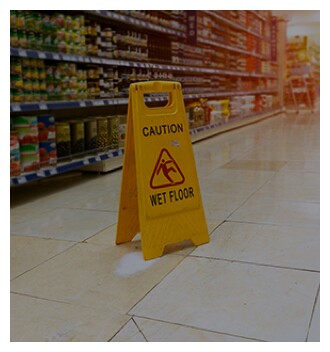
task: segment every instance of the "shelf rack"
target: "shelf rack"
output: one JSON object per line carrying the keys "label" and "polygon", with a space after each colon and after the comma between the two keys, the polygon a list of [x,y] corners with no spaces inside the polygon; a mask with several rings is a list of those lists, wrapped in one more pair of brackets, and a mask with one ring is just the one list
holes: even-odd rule
{"label": "shelf rack", "polygon": [[[84,64],[91,64],[116,67],[125,67],[151,69],[183,73],[217,75],[227,76],[231,77],[277,79],[278,75],[274,74],[235,71],[201,66],[182,65],[176,64],[126,60],[105,58],[97,56],[91,56],[45,51],[41,50],[17,48],[10,48],[10,57],[27,58]],[[30,182],[77,169],[85,168],[103,162],[113,162],[114,167],[121,167],[121,161],[125,150],[121,148],[117,150],[112,150],[94,155],[84,155],[78,159],[60,163],[56,166],[42,169],[34,172],[25,173],[10,178],[11,186],[16,186]],[[10,110],[12,114],[67,110],[79,108],[83,108],[127,106],[128,102],[128,97],[115,97],[108,99],[96,99],[30,102],[14,103],[10,104]],[[128,25],[132,28],[163,34],[171,38],[182,39],[186,38],[186,31],[171,28],[161,25],[151,23],[146,20],[125,15],[114,11],[100,10],[87,10],[81,12],[95,18],[102,18],[121,25]],[[217,122],[195,128],[190,131],[193,143],[204,138],[251,122],[252,116],[246,115],[234,119],[230,119],[228,123]],[[191,100],[203,98],[220,98],[244,95],[273,94],[278,92],[277,88],[269,89],[238,91],[205,92],[190,94],[183,94],[184,100]],[[262,60],[269,60],[268,56],[221,43],[198,36],[197,43],[208,46],[255,57]],[[203,11],[230,27],[251,34],[263,40],[270,41],[268,38],[226,18],[215,11]],[[281,108],[254,114],[254,119],[260,119],[281,112]],[[149,102],[159,102],[165,99],[161,97],[153,96],[145,99]],[[256,12],[252,11],[259,19],[266,21],[268,20]]]}
{"label": "shelf rack", "polygon": [[[34,181],[44,179],[44,178],[57,175],[77,169],[82,169],[99,162],[118,159],[116,166],[112,169],[120,168],[122,164],[122,158],[124,154],[124,147],[117,150],[111,150],[106,152],[102,152],[92,156],[90,155],[84,156],[78,160],[72,159],[74,160],[63,163],[60,163],[56,166],[44,168],[33,172],[27,172],[20,175],[11,177],[10,182],[11,186],[18,186]],[[206,138],[213,136],[222,132],[237,128],[283,112],[283,109],[276,109],[256,114],[249,114],[233,119],[227,123],[223,123],[219,121],[209,124],[209,125],[197,127],[190,130],[190,134],[192,139],[192,143],[195,143]]]}

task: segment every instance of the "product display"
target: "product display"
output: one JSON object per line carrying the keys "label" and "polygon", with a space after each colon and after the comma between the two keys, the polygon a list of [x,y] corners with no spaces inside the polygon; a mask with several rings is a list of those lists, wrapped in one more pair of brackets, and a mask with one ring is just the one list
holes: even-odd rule
{"label": "product display", "polygon": [[39,147],[40,167],[52,166],[56,165],[57,161],[56,135],[55,123],[55,119],[53,115],[43,115],[38,117],[38,133]]}
{"label": "product display", "polygon": [[15,117],[13,120],[13,129],[17,132],[18,140],[20,148],[20,165],[22,171],[33,171],[38,170],[40,166],[39,163],[38,123],[37,116],[22,116],[20,117]]}
{"label": "product display", "polygon": [[318,46],[309,40],[308,36],[297,36],[288,38],[286,49],[287,53],[287,67],[285,93],[285,102],[288,107],[293,107],[298,111],[301,106],[312,109],[315,105],[316,95],[319,89],[319,78],[320,70],[319,57],[320,51]]}
{"label": "product display", "polygon": [[[271,26],[271,11],[215,11],[137,10],[53,11],[12,10],[10,14],[11,41],[10,92],[12,118],[24,115],[24,111],[39,117],[39,131],[38,160],[33,161],[34,168],[55,167],[63,162],[73,163],[84,158],[84,164],[89,163],[88,155],[105,154],[101,157],[106,159],[118,155],[114,152],[123,148],[126,132],[126,119],[129,87],[131,83],[155,80],[181,82],[190,129],[197,130],[228,123],[232,120],[278,108],[277,62],[270,57],[273,44],[270,40]],[[165,98],[150,93],[145,100],[151,106],[161,103]],[[50,112],[54,119],[50,126],[47,121],[41,120],[41,116],[50,116]],[[24,150],[20,165],[25,165],[25,154],[37,152]]]}
{"label": "product display", "polygon": [[57,153],[59,160],[68,160],[68,159],[71,155],[71,141],[70,124],[67,122],[62,122],[60,123],[56,123],[56,135]]}
{"label": "product display", "polygon": [[12,176],[16,176],[20,175],[20,147],[18,137],[18,133],[15,131],[11,131],[10,134],[10,175]]}

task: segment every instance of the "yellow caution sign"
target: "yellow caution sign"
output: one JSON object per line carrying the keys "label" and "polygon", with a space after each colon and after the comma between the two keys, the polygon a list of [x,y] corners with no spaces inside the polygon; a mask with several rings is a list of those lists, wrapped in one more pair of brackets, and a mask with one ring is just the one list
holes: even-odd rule
{"label": "yellow caution sign", "polygon": [[[120,203],[117,228],[116,244],[131,241],[136,234],[140,231],[143,255],[146,260],[161,256],[166,245],[190,239],[196,246],[209,241],[208,231],[203,208],[188,125],[186,118],[180,83],[155,81],[131,84],[129,92],[128,117],[126,131],[125,149],[122,178]],[[145,94],[156,93],[168,93],[168,103],[163,107],[148,107],[145,103]]]}

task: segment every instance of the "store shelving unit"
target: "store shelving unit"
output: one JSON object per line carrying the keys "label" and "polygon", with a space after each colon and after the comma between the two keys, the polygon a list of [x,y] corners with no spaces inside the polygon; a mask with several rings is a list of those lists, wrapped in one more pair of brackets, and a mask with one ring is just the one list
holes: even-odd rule
{"label": "store shelving unit", "polygon": [[319,86],[320,63],[319,48],[315,43],[311,43],[308,36],[295,36],[288,39],[286,48],[287,54],[287,65],[286,69],[287,73],[286,78],[285,94],[286,106],[290,109],[294,109],[297,113],[302,109],[312,110],[315,108],[317,93]]}
{"label": "store shelving unit", "polygon": [[[172,14],[165,11],[158,11],[159,18],[154,16],[147,11],[110,11],[79,11],[91,21],[120,30],[128,28],[139,33],[165,38],[167,43],[182,45],[189,50],[191,56],[181,49],[175,54],[171,45],[164,49],[172,51],[172,58],[151,57],[147,60],[139,59],[97,56],[86,53],[64,53],[36,48],[10,47],[11,58],[27,58],[41,60],[55,64],[64,62],[73,63],[81,67],[88,66],[116,68],[120,74],[125,75],[119,70],[141,69],[148,73],[149,79],[154,80],[156,75],[165,75],[168,80],[182,79],[183,96],[186,103],[202,99],[230,99],[231,97],[269,95],[274,98],[273,108],[246,113],[231,119],[227,123],[216,121],[190,129],[193,143],[219,132],[250,122],[253,116],[265,117],[280,112],[281,108],[276,102],[278,92],[276,62],[271,62],[270,55],[269,38],[270,12],[241,11],[239,19],[246,18],[246,25],[231,18],[233,11],[196,11],[197,21],[202,17],[211,23],[209,31],[210,36],[196,35],[195,43],[189,43],[187,33],[187,18],[185,14]],[[10,102],[11,116],[52,113],[59,122],[65,114],[70,115],[78,109],[80,115],[97,116],[102,112],[111,115],[119,110],[125,112],[129,101],[125,90],[115,96],[107,98],[94,96],[81,99],[46,101],[28,101]],[[120,148],[92,155],[73,156],[71,160],[54,166],[11,177],[11,185],[17,185],[80,168],[99,171],[107,171],[120,167],[124,149]],[[205,59],[204,53],[211,53],[217,51],[222,51],[227,59],[242,60],[242,56],[249,57],[255,65],[252,69],[230,69],[209,58]],[[236,31],[247,42],[239,46],[230,43],[230,35],[222,42],[212,35],[224,27],[224,32],[229,32],[235,37]],[[152,96],[147,98],[145,102],[157,103],[163,101],[162,97]],[[258,23],[257,30],[247,25],[248,19],[252,19]],[[212,82],[220,77],[228,86],[217,83],[212,86]],[[207,83],[199,85],[202,77]],[[251,38],[253,47],[246,44]],[[239,85],[243,80],[244,90]]]}

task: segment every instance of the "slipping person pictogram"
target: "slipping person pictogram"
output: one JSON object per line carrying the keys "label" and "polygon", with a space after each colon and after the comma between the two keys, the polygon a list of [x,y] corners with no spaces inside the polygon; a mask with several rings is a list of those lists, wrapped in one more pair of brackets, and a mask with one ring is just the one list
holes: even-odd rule
{"label": "slipping person pictogram", "polygon": [[165,177],[172,183],[174,182],[172,178],[170,177],[169,173],[172,172],[176,173],[177,172],[174,167],[171,167],[171,165],[168,169],[168,164],[172,164],[173,162],[173,160],[164,161],[166,160],[164,159],[162,159],[162,161],[160,164],[156,174],[158,175],[160,172],[161,171],[162,171]]}
{"label": "slipping person pictogram", "polygon": [[185,182],[185,178],[180,168],[176,162],[167,149],[163,148],[160,153],[159,157],[154,168],[150,181],[150,187],[153,189],[163,188],[181,184]]}

